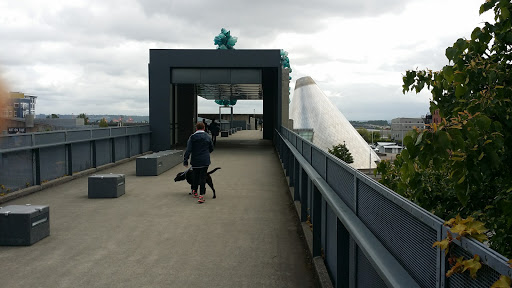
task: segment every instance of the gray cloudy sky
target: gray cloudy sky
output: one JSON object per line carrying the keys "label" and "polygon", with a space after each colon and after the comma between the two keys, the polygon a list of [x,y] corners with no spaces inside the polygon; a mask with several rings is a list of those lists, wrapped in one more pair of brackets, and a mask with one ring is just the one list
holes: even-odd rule
{"label": "gray cloudy sky", "polygon": [[[417,117],[428,112],[429,93],[402,95],[401,90],[401,77],[406,69],[427,68],[437,70],[448,64],[443,51],[459,37],[469,37],[473,28],[493,19],[491,14],[477,15],[482,0],[387,0],[338,0],[307,1],[303,0],[216,1],[196,0],[179,1],[165,0],[92,0],[83,1],[47,0],[9,0],[0,2],[0,74],[11,91],[19,91],[38,96],[35,113],[148,115],[148,88],[147,65],[149,58],[149,49],[215,49],[213,39],[223,27],[239,38],[236,49],[283,49],[288,51],[292,69],[292,98],[295,79],[310,75],[329,98],[349,120],[391,119],[397,117]],[[257,101],[240,102],[234,107],[237,113],[262,113],[262,103]],[[199,113],[218,112],[218,107],[213,101],[199,100]]]}

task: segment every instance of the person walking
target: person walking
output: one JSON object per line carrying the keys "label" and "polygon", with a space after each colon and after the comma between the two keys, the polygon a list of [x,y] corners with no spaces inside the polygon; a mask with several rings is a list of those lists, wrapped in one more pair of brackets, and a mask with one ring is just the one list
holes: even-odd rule
{"label": "person walking", "polygon": [[215,123],[215,119],[213,119],[212,123],[210,125],[210,130],[212,137],[213,144],[215,147],[216,143],[216,139],[219,134],[220,128],[219,124],[216,121]]}
{"label": "person walking", "polygon": [[209,126],[207,123],[205,118],[204,117],[202,121],[205,127],[204,131],[208,134]]}
{"label": "person walking", "polygon": [[198,202],[200,204],[205,202],[204,196],[206,189],[205,185],[208,167],[211,163],[210,154],[214,149],[213,143],[208,134],[204,131],[205,127],[201,121],[196,124],[196,132],[189,137],[186,150],[184,154],[184,166],[188,168],[188,161],[190,156],[190,163],[192,167],[193,176],[192,193],[194,198],[198,198],[197,190],[199,185],[200,191]]}

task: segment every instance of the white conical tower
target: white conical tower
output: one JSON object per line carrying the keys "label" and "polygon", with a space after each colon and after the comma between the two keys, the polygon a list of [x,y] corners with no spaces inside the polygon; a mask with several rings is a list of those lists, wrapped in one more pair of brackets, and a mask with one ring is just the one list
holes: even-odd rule
{"label": "white conical tower", "polygon": [[310,76],[297,79],[291,105],[290,118],[293,119],[293,129],[313,129],[313,144],[326,151],[336,145],[345,143],[353,157],[354,161],[351,166],[357,169],[377,168],[375,161],[380,161],[379,157],[338,109],[334,106]]}

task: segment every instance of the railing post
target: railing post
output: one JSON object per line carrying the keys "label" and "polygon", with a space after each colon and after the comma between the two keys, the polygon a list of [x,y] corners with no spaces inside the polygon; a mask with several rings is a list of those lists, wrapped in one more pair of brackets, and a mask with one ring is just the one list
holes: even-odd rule
{"label": "railing post", "polygon": [[356,288],[357,284],[357,254],[357,246],[355,241],[350,237],[349,238],[349,287],[352,288]]}
{"label": "railing post", "polygon": [[302,168],[301,171],[301,177],[300,194],[301,214],[301,222],[303,222],[307,221],[307,210],[308,204],[307,206],[308,201],[309,187],[309,179],[307,174]]}
{"label": "railing post", "polygon": [[[116,161],[116,149],[115,138],[110,138],[111,145],[112,151],[111,163],[115,163]],[[111,130],[110,131],[111,133]]]}
{"label": "railing post", "polygon": [[303,189],[301,184],[302,184],[301,180],[302,176],[300,172],[302,170],[297,160],[293,160],[295,161],[294,166],[295,167],[294,172],[295,176],[294,195],[294,200],[296,201],[300,201],[300,191]]}
{"label": "railing post", "polygon": [[138,152],[140,152],[137,154],[143,154],[141,153],[145,152],[143,146],[143,142],[144,134],[140,133],[142,134],[139,134],[139,147],[140,147]]}
{"label": "railing post", "polygon": [[312,215],[313,233],[313,257],[321,256],[321,237],[322,227],[321,223],[322,223],[321,219],[322,211],[322,199],[321,194],[317,187],[313,185],[313,211]]}
{"label": "railing post", "polygon": [[285,175],[288,176],[289,176],[289,149],[285,144],[284,153],[284,161]]}
{"label": "railing post", "polygon": [[41,183],[41,170],[40,165],[41,167],[40,158],[40,149],[38,148],[32,150],[33,152],[33,179],[34,185],[40,185]]}
{"label": "railing post", "polygon": [[295,164],[295,160],[294,155],[293,155],[290,150],[289,156],[290,154],[289,161],[289,171],[290,169],[289,178],[289,185],[290,187],[294,187],[295,175],[295,167],[294,169]]}
{"label": "railing post", "polygon": [[354,179],[354,185],[353,187],[354,191],[353,196],[354,194],[354,204],[353,202],[354,212],[357,216],[358,214],[358,191],[359,181],[355,174],[352,174],[352,175]]}
{"label": "railing post", "polygon": [[[446,269],[446,262],[447,262],[445,253],[441,251],[439,247],[435,248],[437,249],[438,263],[436,264],[438,268],[437,275],[438,276],[437,287],[441,287],[442,288],[446,287],[446,278],[445,274],[447,270]],[[438,241],[442,241],[444,230],[445,229],[440,229],[440,231],[438,231],[437,240]]]}
{"label": "railing post", "polygon": [[92,166],[93,168],[97,168],[97,140],[92,140],[91,145],[92,143]]}
{"label": "railing post", "polygon": [[125,138],[125,143],[127,144],[125,144],[127,148],[126,151],[127,151],[125,156],[127,156],[124,158],[130,158],[131,156],[131,137],[130,135],[126,135]]}
{"label": "railing post", "polygon": [[336,218],[337,222],[337,272],[337,278],[336,287],[349,287],[349,280],[350,274],[349,270],[350,264],[349,265],[350,253],[350,247],[349,243],[350,239],[349,233],[338,218]]}
{"label": "railing post", "polygon": [[[72,157],[73,153],[72,152],[72,144],[65,144],[65,148],[67,160],[67,172],[66,174],[71,176],[73,174]],[[66,133],[66,140],[67,138],[67,131]]]}

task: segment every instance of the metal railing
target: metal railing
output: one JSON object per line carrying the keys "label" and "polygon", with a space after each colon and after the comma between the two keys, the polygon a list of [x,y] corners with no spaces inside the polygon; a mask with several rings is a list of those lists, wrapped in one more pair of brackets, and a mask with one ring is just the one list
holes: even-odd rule
{"label": "metal railing", "polygon": [[0,185],[4,186],[2,193],[8,189],[12,191],[31,186],[89,169],[111,163],[149,151],[150,139],[150,125],[119,127],[107,128],[97,128],[81,130],[69,130],[0,136]]}
{"label": "metal railing", "polygon": [[506,258],[477,241],[465,238],[454,242],[455,246],[452,251],[457,255],[465,256],[480,255],[483,263],[476,280],[471,279],[467,273],[454,275],[448,278],[445,275],[449,268],[445,254],[438,248],[432,248],[433,243],[446,237],[447,228],[443,224],[443,220],[430,213],[324,151],[287,128],[281,127],[281,131],[275,131],[274,143],[289,180],[289,185],[294,187],[294,200],[300,202],[300,217],[302,222],[310,221],[312,225],[313,243],[313,257],[321,256],[324,260],[327,270],[335,287],[489,287],[502,275],[512,276],[512,270],[506,262]]}

